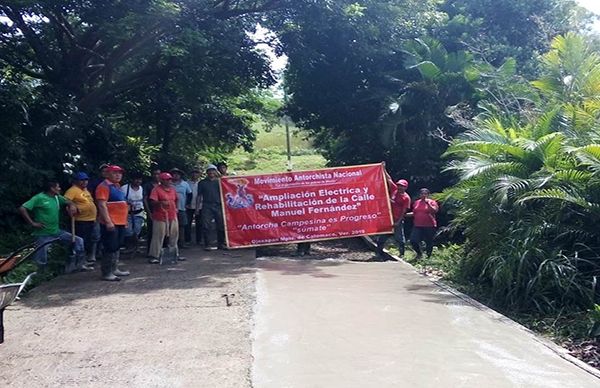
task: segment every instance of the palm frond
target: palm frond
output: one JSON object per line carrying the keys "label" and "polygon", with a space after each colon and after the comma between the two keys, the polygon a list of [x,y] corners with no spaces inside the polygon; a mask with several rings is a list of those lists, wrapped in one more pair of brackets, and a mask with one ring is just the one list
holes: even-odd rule
{"label": "palm frond", "polygon": [[599,205],[591,203],[584,198],[569,192],[561,188],[550,188],[546,189],[535,190],[519,199],[517,203],[521,204],[532,201],[547,200],[553,200],[568,203],[579,206],[585,209],[591,209]]}

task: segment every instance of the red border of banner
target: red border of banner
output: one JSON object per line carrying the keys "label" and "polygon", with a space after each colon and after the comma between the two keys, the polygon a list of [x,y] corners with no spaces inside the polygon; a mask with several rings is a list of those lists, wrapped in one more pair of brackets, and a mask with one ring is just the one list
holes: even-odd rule
{"label": "red border of banner", "polygon": [[[252,248],[276,245],[281,245],[296,244],[306,242],[311,242],[326,241],[360,237],[363,236],[368,236],[393,233],[393,226],[390,231],[358,235],[353,236],[335,237],[320,239],[295,241],[281,242],[277,242],[264,244],[236,246],[234,247],[230,246],[227,231],[227,219],[225,209],[225,199],[223,195],[223,189],[220,181],[219,183],[219,187],[222,204],[221,208],[224,222],[226,244],[229,249],[237,249]],[[275,175],[289,173],[300,173],[314,171],[334,170],[342,168],[354,168],[382,166],[382,177],[386,189],[386,193],[388,212],[392,226],[394,225],[390,199],[389,188],[385,172],[385,167],[380,163],[372,163],[374,164],[353,165],[349,166],[329,167],[317,169],[302,170],[298,170],[282,172],[275,172],[260,174],[233,176],[228,176],[228,178],[248,178],[269,175]]]}

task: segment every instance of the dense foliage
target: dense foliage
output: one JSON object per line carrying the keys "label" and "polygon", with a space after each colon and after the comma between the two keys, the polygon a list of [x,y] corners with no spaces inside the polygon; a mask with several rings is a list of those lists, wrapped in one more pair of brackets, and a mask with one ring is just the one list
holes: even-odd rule
{"label": "dense foliage", "polygon": [[324,10],[315,4],[298,9],[294,19],[303,21],[273,27],[281,32],[282,45],[290,60],[286,81],[291,98],[288,110],[299,125],[309,130],[332,164],[350,164],[386,160],[393,175],[410,179],[415,189],[426,185],[438,191],[452,183],[450,176],[440,173],[443,165],[439,157],[447,147],[449,139],[464,130],[446,115],[448,107],[456,106],[462,111],[474,110],[486,85],[480,83],[477,66],[499,67],[513,57],[513,66],[523,74],[533,74],[536,55],[547,48],[551,37],[578,27],[586,19],[573,1],[544,0],[530,1],[484,1],[448,0],[443,2],[399,0],[382,2],[373,0],[358,3],[351,1],[337,1]]}
{"label": "dense foliage", "polygon": [[556,311],[566,306],[591,308],[598,294],[596,279],[600,274],[600,235],[597,226],[600,221],[600,58],[581,36],[570,34],[553,39],[551,50],[541,58],[542,76],[531,84],[539,98],[530,99],[517,110],[498,109],[484,112],[473,121],[470,129],[453,141],[447,153],[452,160],[446,168],[457,174],[461,182],[444,192],[444,196],[455,205],[453,227],[466,234],[469,253],[464,260],[462,270],[464,276],[490,289],[493,302],[514,309],[536,309],[540,311]]}
{"label": "dense foliage", "polygon": [[0,222],[0,229],[14,227],[14,206],[37,190],[44,179],[57,178],[66,181],[67,175],[78,168],[94,172],[100,163],[109,162],[122,164],[130,171],[147,171],[152,160],[166,167],[186,167],[196,162],[198,153],[210,148],[219,155],[241,145],[250,149],[254,136],[251,125],[255,118],[270,107],[260,91],[275,82],[267,59],[247,33],[253,31],[260,16],[289,4],[285,1],[239,1],[235,2],[142,0],[138,1],[20,1],[3,1],[0,7],[0,116],[2,148],[0,155],[0,210],[4,216]]}

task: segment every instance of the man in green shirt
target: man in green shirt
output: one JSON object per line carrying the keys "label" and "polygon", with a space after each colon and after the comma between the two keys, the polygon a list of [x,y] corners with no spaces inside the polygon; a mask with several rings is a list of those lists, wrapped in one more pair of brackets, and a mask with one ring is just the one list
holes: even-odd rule
{"label": "man in green shirt", "polygon": [[[61,188],[58,182],[47,182],[44,191],[34,196],[22,205],[18,210],[27,223],[34,228],[32,234],[36,239],[37,246],[52,240],[59,240],[64,243],[70,243],[72,240],[72,234],[59,229],[60,212],[61,208],[66,205],[69,215],[74,216],[77,212],[77,208],[75,204],[60,195]],[[81,237],[75,236],[74,241],[75,258],[76,262],[67,264],[66,266],[67,272],[71,272],[75,269],[82,270],[87,270],[92,269],[85,267],[84,242]],[[47,266],[47,244],[36,253],[35,260],[40,268],[43,269]]]}

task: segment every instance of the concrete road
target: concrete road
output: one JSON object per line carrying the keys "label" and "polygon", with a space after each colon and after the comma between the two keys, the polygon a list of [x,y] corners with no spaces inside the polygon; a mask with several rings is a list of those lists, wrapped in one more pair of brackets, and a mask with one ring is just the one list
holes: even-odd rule
{"label": "concrete road", "polygon": [[581,387],[600,387],[599,379],[561,357],[530,333],[486,309],[480,309],[439,288],[403,263],[356,263],[344,261],[294,261],[272,258],[259,261],[253,349],[254,360],[252,376],[255,388],[364,387]]}
{"label": "concrete road", "polygon": [[[208,255],[200,249],[181,251],[188,257],[188,261],[170,267],[147,264],[144,259],[134,259],[125,265],[133,274],[119,284],[99,281],[99,273],[84,273],[60,277],[39,287],[5,312],[6,342],[0,346],[0,387],[130,387],[228,387],[237,388],[250,386],[251,350],[251,317],[254,300],[255,261],[254,251],[212,252]],[[226,307],[223,293],[235,293],[232,306]]]}

